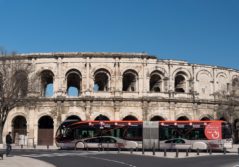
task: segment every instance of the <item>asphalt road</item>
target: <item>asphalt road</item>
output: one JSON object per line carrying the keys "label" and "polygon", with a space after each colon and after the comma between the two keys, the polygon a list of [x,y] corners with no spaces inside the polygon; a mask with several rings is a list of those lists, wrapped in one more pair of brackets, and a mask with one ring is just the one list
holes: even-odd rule
{"label": "asphalt road", "polygon": [[70,152],[64,151],[65,152],[60,151],[61,152],[47,152],[35,153],[37,152],[31,153],[32,152],[26,153],[16,153],[19,155],[27,156],[33,158],[39,159],[40,160],[45,161],[54,165],[57,167],[74,167],[78,166],[87,167],[171,167],[175,166],[180,167],[235,167],[236,163],[239,167],[239,155],[231,155],[209,156],[201,157],[173,159],[171,158],[162,158],[149,156],[145,156],[125,154],[117,154],[101,153],[103,152],[97,153],[76,152],[68,151]]}

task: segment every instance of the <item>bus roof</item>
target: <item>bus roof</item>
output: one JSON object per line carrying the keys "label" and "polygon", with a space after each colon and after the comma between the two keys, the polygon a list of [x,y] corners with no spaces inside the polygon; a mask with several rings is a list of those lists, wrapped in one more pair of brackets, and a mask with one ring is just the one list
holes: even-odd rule
{"label": "bus roof", "polygon": [[[91,120],[87,121],[82,121],[74,122],[73,124],[75,125],[80,124],[91,123],[95,124],[93,123],[101,123],[99,122],[108,123],[135,123],[141,123],[141,125],[144,121],[128,120],[116,120],[112,121],[106,120]],[[205,123],[220,122],[226,122],[222,120],[176,120],[178,121],[172,120],[167,120],[165,121],[157,121],[160,123],[167,123],[165,124],[170,123],[168,124],[175,123],[186,123],[184,124],[191,123]]]}

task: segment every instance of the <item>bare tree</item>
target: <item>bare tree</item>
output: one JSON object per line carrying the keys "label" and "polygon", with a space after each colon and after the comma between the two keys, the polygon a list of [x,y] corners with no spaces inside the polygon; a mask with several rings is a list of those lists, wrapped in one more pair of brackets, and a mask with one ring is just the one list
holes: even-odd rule
{"label": "bare tree", "polygon": [[18,105],[22,105],[26,104],[27,100],[28,88],[28,77],[32,67],[31,63],[27,62],[28,60],[24,59],[20,59],[22,58],[13,53],[9,54],[4,50],[2,48],[0,51],[0,143],[2,143],[3,134],[3,130],[7,117],[9,113],[14,107]]}

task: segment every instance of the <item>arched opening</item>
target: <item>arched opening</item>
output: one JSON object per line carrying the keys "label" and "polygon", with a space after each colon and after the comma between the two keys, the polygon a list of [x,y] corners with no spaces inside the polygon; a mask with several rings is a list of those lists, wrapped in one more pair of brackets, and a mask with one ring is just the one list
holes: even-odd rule
{"label": "arched opening", "polygon": [[189,118],[185,116],[181,116],[176,120],[181,121],[188,121],[189,119]]}
{"label": "arched opening", "polygon": [[99,69],[101,70],[97,70],[94,75],[94,92],[101,91],[108,91],[109,89],[109,85],[110,75],[108,71],[104,69]]}
{"label": "arched opening", "polygon": [[[27,141],[25,141],[25,137],[27,134],[27,122],[24,116],[17,116],[12,120],[12,124],[13,130],[12,129],[13,135],[13,137],[12,135],[14,143],[20,145],[26,145],[27,143]],[[22,141],[19,141],[20,140]]]}
{"label": "arched opening", "polygon": [[233,126],[234,132],[234,143],[237,143],[238,145],[239,141],[239,119],[236,119],[234,122]]}
{"label": "arched opening", "polygon": [[155,116],[151,118],[150,121],[164,121],[165,119],[163,117],[159,116]]}
{"label": "arched opening", "polygon": [[39,119],[38,124],[38,145],[53,145],[53,127],[54,127],[53,123],[53,119],[49,116],[43,116]]}
{"label": "arched opening", "polygon": [[42,70],[41,77],[41,92],[42,96],[46,97],[50,97],[53,96],[54,89],[53,86],[54,74],[49,70],[44,70],[43,72]]}
{"label": "arched opening", "polygon": [[186,75],[184,73],[180,72],[176,74],[175,81],[175,86],[174,84],[175,88],[175,92],[183,93],[186,92]]}
{"label": "arched opening", "polygon": [[28,79],[27,75],[25,71],[17,71],[14,76],[13,80],[14,80],[12,87],[14,90],[13,94],[14,92],[14,96],[15,95],[18,97],[25,97],[27,96],[28,88]]}
{"label": "arched opening", "polygon": [[138,120],[135,116],[129,115],[125,117],[124,116],[123,121],[137,121]]}
{"label": "arched opening", "polygon": [[107,116],[103,115],[100,114],[100,115],[95,118],[95,120],[100,121],[109,121],[110,120]]}
{"label": "arched opening", "polygon": [[134,92],[135,92],[137,88],[136,86],[137,82],[137,78],[138,76],[136,72],[132,70],[126,70],[128,71],[124,72],[123,77],[123,91]]}
{"label": "arched opening", "polygon": [[74,70],[70,70],[66,75],[67,81],[67,95],[70,96],[79,96],[81,92],[81,75],[79,71]]}
{"label": "arched opening", "polygon": [[238,96],[239,94],[239,78],[234,78],[232,82],[232,94]]}
{"label": "arched opening", "polygon": [[74,121],[72,120],[81,121],[81,118],[80,117],[75,115],[70,115],[72,116],[69,116],[65,119],[67,120],[71,120]]}
{"label": "arched opening", "polygon": [[203,117],[199,120],[204,121],[209,121],[210,119],[211,118],[204,116],[206,117]]}
{"label": "arched opening", "polygon": [[161,92],[162,90],[162,80],[161,76],[159,72],[154,72],[151,74],[150,81],[150,91],[153,92]]}
{"label": "arched opening", "polygon": [[227,121],[225,117],[220,117],[220,119],[218,120]]}

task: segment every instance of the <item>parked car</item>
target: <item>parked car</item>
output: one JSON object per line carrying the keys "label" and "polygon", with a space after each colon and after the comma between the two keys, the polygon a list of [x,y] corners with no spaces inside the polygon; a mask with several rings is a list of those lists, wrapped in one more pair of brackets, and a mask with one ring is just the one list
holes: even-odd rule
{"label": "parked car", "polygon": [[208,148],[207,144],[205,142],[201,141],[196,141],[188,140],[180,138],[176,138],[168,140],[160,141],[160,148],[163,149],[179,149],[181,150],[186,149],[184,150],[188,149],[197,150],[195,149],[206,150]]}
{"label": "parked car", "polygon": [[98,136],[100,137],[95,137],[83,139],[76,142],[75,147],[76,149],[93,148],[124,148],[129,149],[131,148],[136,149],[138,147],[138,143],[134,141],[129,141],[122,139],[110,136]]}

